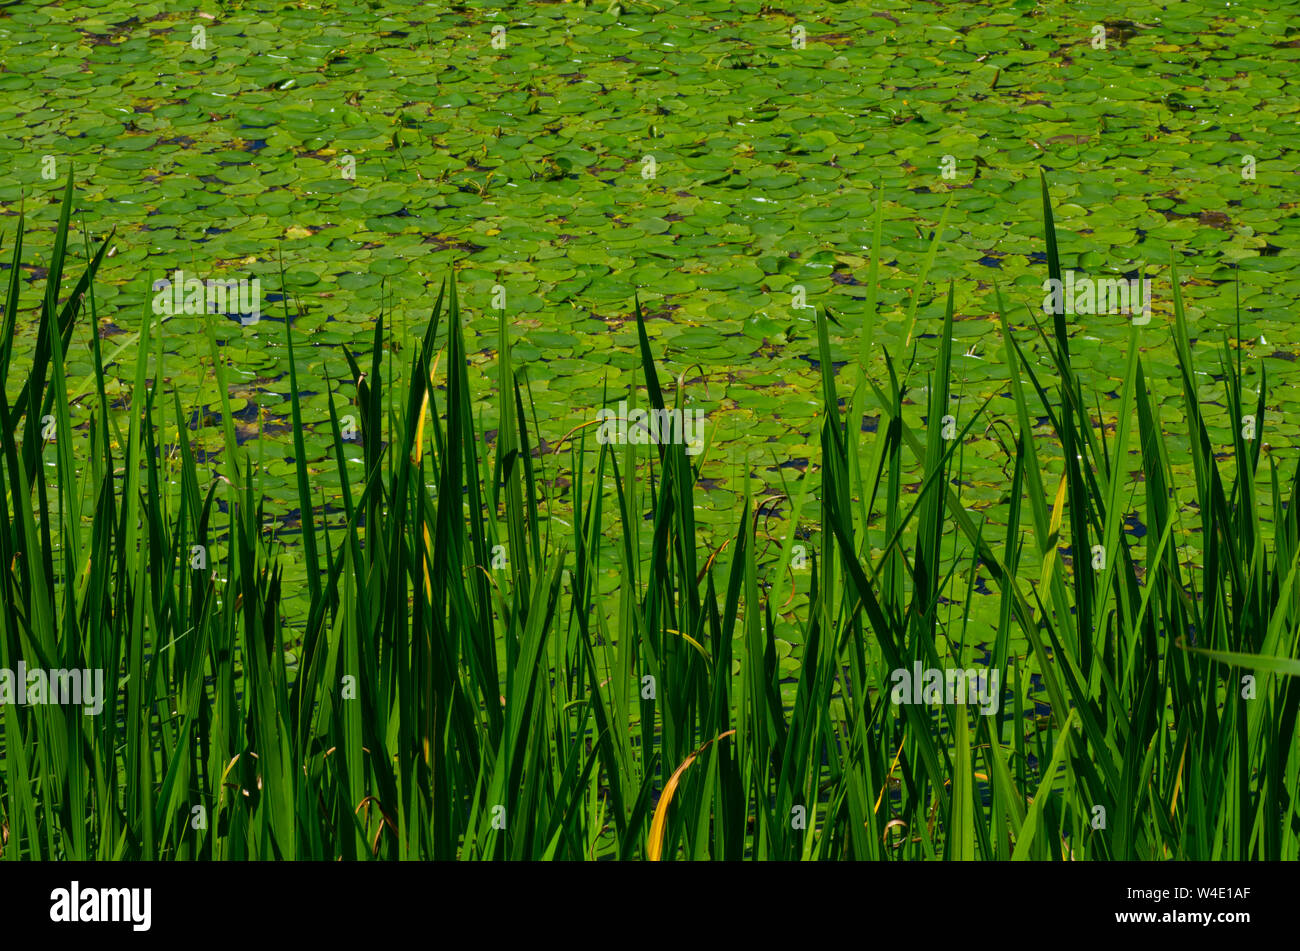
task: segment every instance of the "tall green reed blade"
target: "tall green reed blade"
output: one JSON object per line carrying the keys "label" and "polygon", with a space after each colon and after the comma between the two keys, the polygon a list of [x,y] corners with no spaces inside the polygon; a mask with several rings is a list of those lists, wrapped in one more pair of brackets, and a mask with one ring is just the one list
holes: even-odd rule
{"label": "tall green reed blade", "polygon": [[523,473],[523,450],[520,430],[524,422],[517,412],[518,389],[510,359],[509,330],[503,309],[498,319],[498,409],[499,415],[497,457],[498,461],[493,495],[494,505],[497,495],[495,487],[503,483],[505,487],[509,553],[518,610],[523,610],[531,587],[529,567],[530,556],[529,537],[526,532],[523,490],[521,484]]}
{"label": "tall green reed blade", "polygon": [[[0,330],[0,379],[8,380],[17,318],[19,294],[21,283],[21,260],[25,227],[25,215],[20,213],[17,221],[5,295],[4,322]],[[6,432],[10,430],[8,410],[4,418]]]}
{"label": "tall green reed blade", "polygon": [[[1046,260],[1049,278],[1060,285],[1062,277],[1050,192],[1045,171],[1040,168],[1040,181],[1046,248]],[[1058,308],[1053,315],[1053,328],[1057,346],[1063,362],[1069,363],[1069,338],[1063,309]]]}
{"label": "tall green reed blade", "polygon": [[281,286],[282,290],[286,349],[289,367],[290,406],[294,453],[303,549],[306,568],[308,590],[311,603],[317,603],[321,596],[321,587],[315,528],[316,519],[309,481],[306,450],[303,434],[303,421],[299,395],[300,391],[294,347],[292,323],[288,302],[288,290],[281,261]]}
{"label": "tall green reed blade", "polygon": [[[935,611],[940,592],[940,564],[943,530],[943,498],[937,493],[930,493],[922,504],[919,513],[917,544],[913,566],[915,585],[910,615],[919,623],[913,627],[914,635],[932,639],[937,615]],[[946,485],[945,460],[945,434],[950,417],[950,377],[954,288],[950,281],[943,325],[938,341],[939,349],[934,373],[930,377],[924,467],[925,474],[938,473],[937,478]],[[913,660],[916,656],[917,645],[913,644]]]}

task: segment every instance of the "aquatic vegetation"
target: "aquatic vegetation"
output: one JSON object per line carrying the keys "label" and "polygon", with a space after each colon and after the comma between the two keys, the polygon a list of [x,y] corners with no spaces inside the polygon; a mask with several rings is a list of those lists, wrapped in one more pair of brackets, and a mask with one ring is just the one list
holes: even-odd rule
{"label": "aquatic vegetation", "polygon": [[[32,360],[13,360],[24,223],[15,232],[0,349],[0,505],[0,668],[105,669],[115,687],[98,716],[68,705],[0,705],[3,858],[809,858],[1296,858],[1300,615],[1300,461],[1262,450],[1269,427],[1265,373],[1248,392],[1241,349],[1191,340],[1176,260],[1170,262],[1171,324],[1127,325],[1122,384],[1104,413],[1075,361],[1096,344],[1071,338],[1064,313],[1017,328],[1000,309],[1002,367],[1016,415],[1009,423],[956,394],[955,281],[937,321],[913,309],[913,331],[932,340],[932,362],[876,339],[874,325],[817,307],[805,343],[819,376],[815,450],[790,491],[772,496],[738,463],[729,538],[715,547],[700,530],[701,474],[712,450],[707,421],[700,453],[671,422],[648,439],[597,440],[600,408],[623,399],[660,420],[684,420],[687,370],[665,376],[640,301],[630,302],[641,385],[585,406],[588,422],[542,452],[534,402],[503,310],[491,367],[473,361],[456,279],[443,282],[420,333],[402,336],[378,313],[366,350],[345,348],[323,394],[341,513],[328,509],[303,445],[315,413],[298,373],[307,342],[289,300],[278,301],[287,362],[291,467],[301,533],[290,548],[267,528],[268,439],[240,445],[230,372],[239,355],[217,332],[218,315],[200,317],[218,403],[223,451],[201,461],[190,439],[194,397],[169,384],[154,309],[110,316],[137,335],[124,411],[109,394],[96,285],[112,236],[92,249],[71,287],[72,176],[67,177]],[[967,506],[965,445],[996,425],[1006,429],[1004,522]],[[1168,332],[1181,406],[1159,403],[1137,334]],[[1048,280],[1062,280],[1062,264],[1046,179],[1039,180]],[[70,354],[90,350],[91,387],[71,393]],[[970,675],[995,704],[961,702],[954,687]],[[1219,377],[1211,406],[1195,367],[1209,362]],[[920,688],[895,697],[896,671],[919,672]],[[867,263],[869,299],[876,300],[880,242]],[[836,349],[847,345],[865,358],[837,372]],[[492,428],[477,410],[483,391],[495,398]],[[1189,458],[1193,479],[1174,478],[1178,455]],[[779,507],[784,534],[768,531]]]}

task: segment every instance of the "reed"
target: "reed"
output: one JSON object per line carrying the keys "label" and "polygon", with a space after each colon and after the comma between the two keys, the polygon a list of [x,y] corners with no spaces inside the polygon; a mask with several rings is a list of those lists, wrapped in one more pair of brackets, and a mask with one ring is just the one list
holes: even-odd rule
{"label": "reed", "polygon": [[[818,312],[816,342],[821,374],[820,461],[789,494],[787,524],[815,523],[810,589],[790,601],[791,527],[774,559],[759,549],[760,501],[745,481],[733,536],[718,552],[703,546],[694,519],[698,462],[681,444],[603,445],[584,427],[556,454],[544,456],[502,314],[496,370],[497,434],[489,443],[475,417],[455,281],[445,283],[398,386],[381,364],[394,335],[379,317],[369,357],[344,351],[348,375],[328,396],[344,519],[330,524],[308,478],[291,313],[284,315],[305,577],[289,579],[265,528],[258,462],[235,441],[222,347],[207,333],[226,440],[219,475],[196,463],[180,398],[148,377],[155,315],[141,314],[135,375],[125,422],[107,399],[94,287],[107,239],[69,288],[69,174],[30,366],[13,361],[24,223],[14,237],[0,346],[0,567],[0,668],[105,669],[110,687],[98,717],[71,706],[7,703],[0,707],[0,807],[4,859],[1296,859],[1297,762],[1300,476],[1261,456],[1266,387],[1247,405],[1239,359],[1225,343],[1218,364],[1229,420],[1255,415],[1256,439],[1237,433],[1228,462],[1215,458],[1174,265],[1174,329],[1184,397],[1177,435],[1150,394],[1134,331],[1111,432],[1072,363],[1067,326],[1015,331],[1004,307],[1001,338],[1016,412],[1006,515],[995,525],[968,512],[958,496],[963,439],[989,421],[988,404],[968,412],[948,439],[938,423],[951,405],[952,293],[928,373],[884,357],[881,379],[867,373],[874,333],[864,325],[851,391],[831,368],[832,315]],[[894,703],[895,672],[975,668],[1000,684],[998,711],[987,715],[962,702]],[[947,598],[953,580],[979,571],[996,591],[996,640],[982,663],[965,635],[974,600]],[[683,409],[681,389],[663,385],[639,305],[635,309],[646,407]],[[781,614],[797,625],[803,651],[792,702],[782,699],[775,624]],[[93,391],[69,397],[65,355],[84,337],[96,366]],[[540,491],[544,467],[562,464],[571,484],[565,520]],[[349,477],[341,419],[345,409],[360,418],[363,475]],[[1138,464],[1145,540],[1122,530]],[[1046,181],[1043,200],[1049,275],[1061,275]],[[1193,460],[1194,482],[1180,485],[1170,464],[1172,439]],[[908,423],[903,404],[923,385],[926,424]],[[1046,713],[1026,707],[1030,674],[1041,680]],[[287,584],[306,584],[305,611],[285,597]],[[882,414],[877,432],[862,432],[863,412]],[[71,439],[73,405],[90,428]],[[612,594],[598,580],[613,569],[620,581]]]}

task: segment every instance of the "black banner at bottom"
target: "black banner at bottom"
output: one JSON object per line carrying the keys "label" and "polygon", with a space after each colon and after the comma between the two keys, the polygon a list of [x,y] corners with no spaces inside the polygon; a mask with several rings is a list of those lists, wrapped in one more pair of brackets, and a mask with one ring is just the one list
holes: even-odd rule
{"label": "black banner at bottom", "polygon": [[653,924],[691,923],[692,932],[746,932],[828,919],[873,936],[915,937],[929,927],[976,936],[993,934],[985,929],[1062,929],[1071,935],[1122,934],[1181,936],[1192,930],[1227,939],[1258,927],[1278,932],[1294,922],[1298,878],[1295,864],[1179,863],[1101,863],[975,864],[971,863],[803,864],[614,864],[264,863],[0,863],[0,893],[15,933],[103,934],[125,942],[157,936],[311,937],[376,939],[399,921],[406,926],[457,929],[486,925],[497,940],[514,929],[532,936],[551,931],[627,937],[659,931]]}

